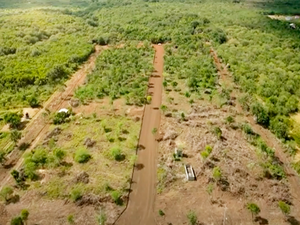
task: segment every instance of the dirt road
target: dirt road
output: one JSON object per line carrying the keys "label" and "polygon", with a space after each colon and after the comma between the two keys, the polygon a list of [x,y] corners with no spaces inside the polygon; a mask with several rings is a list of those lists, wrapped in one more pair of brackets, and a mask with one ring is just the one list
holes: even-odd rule
{"label": "dirt road", "polygon": [[149,82],[149,86],[148,93],[152,95],[152,99],[151,104],[145,106],[139,142],[140,149],[138,153],[137,165],[134,170],[131,188],[132,191],[129,196],[129,200],[127,208],[120,218],[116,221],[115,225],[151,225],[155,224],[155,218],[153,213],[156,193],[156,171],[157,159],[158,143],[155,139],[155,134],[152,132],[154,128],[159,128],[160,124],[160,108],[162,96],[162,84],[163,80],[162,76],[163,68],[163,59],[164,51],[163,46],[155,45],[155,54],[154,65],[155,71]]}
{"label": "dirt road", "polygon": [[[108,47],[104,47],[96,46],[95,51],[89,58],[87,62],[83,64],[81,68],[65,83],[65,89],[62,91],[56,91],[44,104],[42,109],[32,118],[30,122],[25,129],[23,133],[23,137],[20,141],[20,143],[31,143],[30,148],[26,150],[29,151],[34,148],[37,144],[46,134],[50,125],[48,116],[45,116],[46,111],[54,112],[61,108],[69,106],[69,100],[73,95],[76,88],[84,83],[86,77],[95,67],[96,58],[100,54],[101,50]],[[0,190],[5,186],[11,177],[9,172],[13,169],[19,169],[23,162],[23,158],[21,158],[24,153],[16,148],[10,155],[6,164],[6,168],[3,168],[0,172],[0,179],[1,181]]]}

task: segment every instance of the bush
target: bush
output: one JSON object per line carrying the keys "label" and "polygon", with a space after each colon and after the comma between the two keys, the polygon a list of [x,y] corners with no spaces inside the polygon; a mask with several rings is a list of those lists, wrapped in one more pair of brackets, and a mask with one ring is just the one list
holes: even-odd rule
{"label": "bush", "polygon": [[277,116],[271,120],[270,123],[270,128],[273,133],[279,138],[287,139],[288,137],[289,123],[289,119],[287,117],[281,116]]}
{"label": "bush", "polygon": [[16,113],[10,112],[4,115],[4,121],[9,124],[12,128],[16,128],[20,125],[21,121],[21,116]]}
{"label": "bush", "polygon": [[79,163],[84,163],[88,162],[91,158],[91,156],[88,151],[84,148],[79,148],[81,149],[76,150],[74,158],[75,161]]}
{"label": "bush", "polygon": [[14,217],[11,221],[10,224],[13,225],[24,225],[24,223],[21,217],[19,215],[18,217]]}
{"label": "bush", "polygon": [[234,122],[235,121],[233,117],[229,116],[226,118],[226,123],[230,123],[229,124]]}
{"label": "bush", "polygon": [[243,132],[249,135],[254,135],[254,133],[251,127],[248,123],[244,123],[242,126],[242,130],[245,131]]}
{"label": "bush", "polygon": [[286,215],[290,214],[290,206],[284,202],[283,201],[279,201],[278,204],[278,205],[282,212]]}
{"label": "bush", "polygon": [[37,98],[34,96],[30,96],[27,100],[30,106],[34,108],[34,107],[38,107],[39,106],[39,102]]}
{"label": "bush", "polygon": [[23,221],[26,221],[28,219],[29,213],[27,209],[23,209],[21,212],[21,216],[20,216]]}
{"label": "bush", "polygon": [[63,112],[58,112],[54,115],[53,122],[55,125],[64,123],[68,120],[67,119],[70,115],[69,113]]}
{"label": "bush", "polygon": [[215,127],[214,130],[214,132],[218,139],[221,139],[222,135],[222,131],[219,127]]}
{"label": "bush", "polygon": [[82,198],[82,192],[80,188],[75,188],[71,191],[70,196],[72,201],[75,202],[80,199]]}
{"label": "bush", "polygon": [[187,214],[188,221],[189,219],[189,224],[192,225],[196,225],[197,224],[197,220],[198,220],[196,215],[195,212],[191,211]]}
{"label": "bush", "polygon": [[20,138],[21,140],[21,134],[22,136],[21,132],[20,132],[17,130],[13,130],[12,132],[11,130],[11,133],[10,137],[12,141],[16,143],[16,141],[17,143]]}
{"label": "bush", "polygon": [[247,208],[252,214],[252,218],[254,214],[255,215],[256,215],[260,213],[260,208],[254,203],[249,203],[247,204]]}
{"label": "bush", "polygon": [[160,216],[164,216],[166,214],[160,209],[158,213],[159,213]]}
{"label": "bush", "polygon": [[111,196],[114,201],[117,205],[122,205],[123,203],[122,198],[121,200],[121,195],[119,191],[112,191],[111,194]]}
{"label": "bush", "polygon": [[222,175],[221,171],[219,167],[214,167],[213,170],[213,176],[216,180],[220,180],[220,179]]}
{"label": "bush", "polygon": [[117,161],[121,161],[125,159],[125,156],[126,155],[122,154],[120,147],[116,147],[118,146],[111,148],[110,153],[113,158]]}
{"label": "bush", "polygon": [[256,118],[257,123],[266,127],[269,125],[269,117],[267,109],[261,104],[257,102],[251,105],[251,112]]}
{"label": "bush", "polygon": [[30,143],[24,142],[19,145],[19,150],[24,151],[30,146]]}
{"label": "bush", "polygon": [[5,188],[4,186],[0,192],[0,197],[7,203],[12,196],[13,192],[13,188],[8,186],[5,186]]}

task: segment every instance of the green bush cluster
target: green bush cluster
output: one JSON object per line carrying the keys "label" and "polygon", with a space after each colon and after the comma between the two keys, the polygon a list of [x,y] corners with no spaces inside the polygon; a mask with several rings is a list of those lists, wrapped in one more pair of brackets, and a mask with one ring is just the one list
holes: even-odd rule
{"label": "green bush cluster", "polygon": [[123,97],[126,99],[126,103],[129,104],[141,105],[146,103],[146,91],[149,77],[152,71],[152,63],[153,51],[149,45],[139,47],[138,49],[136,45],[132,44],[123,48],[114,48],[103,51],[101,55],[98,57],[95,71],[89,75],[87,84],[76,91],[76,96],[83,101],[86,99],[102,98],[108,96],[113,100]]}

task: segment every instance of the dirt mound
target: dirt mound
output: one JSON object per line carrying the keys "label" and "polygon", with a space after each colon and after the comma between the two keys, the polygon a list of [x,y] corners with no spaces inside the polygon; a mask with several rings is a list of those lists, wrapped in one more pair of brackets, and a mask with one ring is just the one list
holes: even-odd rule
{"label": "dirt mound", "polygon": [[84,145],[87,147],[93,147],[95,145],[96,141],[95,141],[90,138],[86,138],[84,142]]}
{"label": "dirt mound", "polygon": [[74,182],[77,183],[85,183],[85,184],[89,183],[89,175],[85,172],[83,172],[79,174],[75,177]]}

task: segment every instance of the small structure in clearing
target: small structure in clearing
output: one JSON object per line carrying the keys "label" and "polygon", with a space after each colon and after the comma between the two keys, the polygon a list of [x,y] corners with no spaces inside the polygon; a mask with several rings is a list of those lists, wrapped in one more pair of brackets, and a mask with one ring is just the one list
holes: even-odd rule
{"label": "small structure in clearing", "polygon": [[193,169],[191,165],[187,164],[183,167],[185,168],[186,176],[186,177],[188,181],[192,181],[196,180],[195,174]]}

